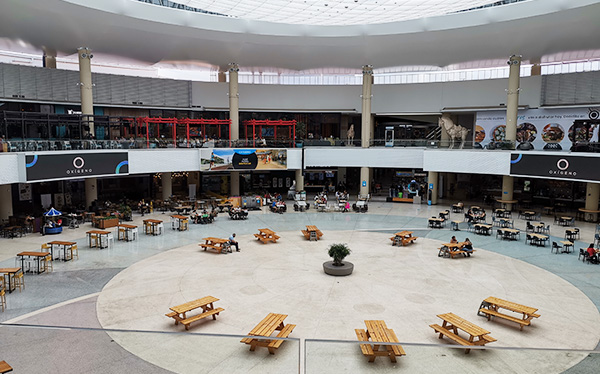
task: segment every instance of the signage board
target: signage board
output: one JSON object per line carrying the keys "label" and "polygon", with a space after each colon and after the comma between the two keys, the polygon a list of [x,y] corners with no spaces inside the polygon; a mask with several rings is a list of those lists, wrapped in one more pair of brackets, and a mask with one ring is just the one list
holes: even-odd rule
{"label": "signage board", "polygon": [[600,170],[600,157],[591,157],[567,155],[551,155],[518,153],[512,153],[511,157],[510,174],[516,176],[533,176],[557,179],[575,180],[596,181],[600,181],[600,173],[597,172]]}
{"label": "signage board", "polygon": [[26,178],[28,182],[62,179],[71,179],[98,176],[125,175],[129,173],[128,152],[82,152],[80,153],[58,154],[26,154],[25,158],[26,162]]}
{"label": "signage board", "polygon": [[287,170],[287,149],[281,149],[260,148],[256,149],[223,149],[215,148],[213,149],[201,149],[201,162],[200,170],[205,171],[249,170]]}

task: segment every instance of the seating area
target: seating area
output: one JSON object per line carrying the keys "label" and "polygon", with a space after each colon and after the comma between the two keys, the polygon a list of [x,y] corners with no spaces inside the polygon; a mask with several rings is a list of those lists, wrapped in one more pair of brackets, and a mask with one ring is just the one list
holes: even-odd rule
{"label": "seating area", "polygon": [[255,237],[264,244],[271,242],[276,243],[279,238],[280,240],[280,236],[279,236],[273,231],[267,228],[262,228],[264,229],[258,229],[259,233],[258,234],[254,234]]}
{"label": "seating area", "polygon": [[[489,297],[482,301],[482,302],[478,312],[478,315],[487,317],[488,321],[493,317],[501,318],[512,322],[519,323],[521,332],[524,326],[530,326],[532,318],[538,318],[541,316],[536,313],[538,309],[526,306],[505,300],[494,297]],[[517,315],[510,315],[500,312],[499,309],[505,309],[512,312],[517,313]]]}
{"label": "seating area", "polygon": [[386,324],[383,320],[364,320],[367,330],[361,329],[355,329],[355,333],[359,341],[364,342],[392,343],[393,344],[360,344],[362,354],[369,358],[368,362],[373,363],[376,358],[381,356],[390,358],[391,362],[395,363],[397,362],[396,357],[400,357],[406,355],[405,351],[401,345],[393,343],[400,343],[394,331],[388,328]]}
{"label": "seating area", "polygon": [[[435,332],[439,333],[439,339],[442,339],[444,336],[463,346],[484,346],[485,344],[494,342],[497,340],[490,336],[490,332],[452,313],[447,313],[438,315],[437,316],[443,320],[442,326],[435,324],[429,325]],[[459,337],[459,330],[467,334],[468,338]],[[467,355],[470,351],[470,348],[466,348],[465,352]]]}
{"label": "seating area", "polygon": [[405,246],[414,243],[418,237],[414,236],[412,236],[413,232],[411,231],[403,231],[393,234],[395,235],[389,239],[392,241],[392,246],[401,246],[399,245]]}
{"label": "seating area", "polygon": [[[179,323],[184,324],[185,330],[189,330],[189,325],[192,323],[211,316],[215,321],[217,315],[225,309],[221,308],[214,308],[214,302],[219,301],[219,299],[212,296],[208,296],[195,300],[176,306],[169,308],[172,312],[165,314],[165,316],[175,319],[175,326]],[[189,317],[185,314],[201,308],[202,313]]]}
{"label": "seating area", "polygon": [[[256,347],[263,347],[267,348],[270,354],[274,354],[277,349],[282,345],[285,340],[281,340],[288,337],[297,325],[291,324],[284,324],[284,320],[288,317],[284,314],[269,313],[266,317],[253,328],[247,335],[252,336],[256,336],[256,338],[252,337],[244,338],[239,342],[250,345],[250,351],[255,351]],[[283,338],[281,339],[264,339],[266,338],[270,338],[275,331],[279,331],[275,338]]]}
{"label": "seating area", "polygon": [[230,244],[228,239],[219,238],[211,237],[201,239],[206,241],[198,245],[203,248],[204,252],[208,249],[215,250],[218,254],[225,253],[230,253],[232,252]]}
{"label": "seating area", "polygon": [[318,241],[323,235],[323,234],[316,226],[312,225],[307,225],[305,230],[301,230],[302,233],[307,240],[311,241],[313,240]]}

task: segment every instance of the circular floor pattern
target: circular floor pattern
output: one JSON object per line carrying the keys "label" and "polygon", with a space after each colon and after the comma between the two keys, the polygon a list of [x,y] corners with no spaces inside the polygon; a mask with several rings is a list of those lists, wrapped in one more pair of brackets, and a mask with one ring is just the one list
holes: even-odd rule
{"label": "circular floor pattern", "polygon": [[[307,242],[299,232],[282,232],[277,244],[262,244],[249,235],[239,236],[242,252],[223,255],[203,251],[195,244],[168,251],[136,263],[115,276],[99,295],[97,308],[99,321],[104,328],[115,329],[181,332],[185,329],[165,316],[170,307],[210,294],[220,299],[215,305],[225,309],[215,321],[206,319],[191,325],[190,332],[245,335],[270,312],[289,314],[285,322],[298,325],[290,337],[306,339],[324,339],[355,340],[354,328],[364,328],[364,319],[382,319],[395,331],[400,341],[431,344],[450,344],[448,340],[439,340],[429,325],[441,322],[436,314],[452,312],[488,330],[498,341],[490,345],[500,347],[594,349],[598,341],[597,333],[588,327],[600,325],[600,315],[596,307],[580,290],[556,275],[516,259],[480,249],[470,258],[445,259],[436,256],[440,241],[419,238],[416,244],[406,247],[392,247],[388,234],[354,231],[328,231],[320,242]],[[330,372],[375,370],[384,372],[397,366],[423,372],[439,366],[446,372],[481,373],[482,364],[503,369],[498,371],[528,373],[559,373],[585,358],[585,354],[536,351],[484,350],[465,355],[463,349],[404,347],[408,354],[395,365],[381,358],[368,366],[358,346],[353,344],[306,342],[307,372]],[[236,338],[209,337],[191,334],[183,335],[128,333],[110,333],[114,340],[132,353],[156,365],[178,373],[261,372],[298,372],[299,344],[287,342],[272,357],[265,349],[252,352]],[[495,296],[539,308],[540,317],[522,331],[514,323],[490,322],[476,315],[480,302],[488,296]],[[347,277],[333,277],[323,274],[322,263],[328,259],[326,247],[335,242],[346,242],[354,252],[347,258],[355,264],[354,274]]]}

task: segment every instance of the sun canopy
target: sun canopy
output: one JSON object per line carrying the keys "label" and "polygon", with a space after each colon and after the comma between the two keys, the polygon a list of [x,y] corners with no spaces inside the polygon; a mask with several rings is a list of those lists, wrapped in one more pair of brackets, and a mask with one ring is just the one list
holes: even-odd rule
{"label": "sun canopy", "polygon": [[44,216],[48,216],[52,217],[55,216],[61,216],[62,214],[61,212],[56,210],[57,209],[51,208],[48,212],[44,213]]}

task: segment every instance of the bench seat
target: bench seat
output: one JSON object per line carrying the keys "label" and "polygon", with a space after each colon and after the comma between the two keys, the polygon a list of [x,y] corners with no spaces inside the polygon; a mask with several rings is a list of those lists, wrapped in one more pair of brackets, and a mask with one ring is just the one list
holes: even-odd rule
{"label": "bench seat", "polygon": [[175,320],[175,325],[177,325],[183,319],[175,312],[172,312],[165,314],[165,316],[176,319]]}
{"label": "bench seat", "polygon": [[[393,345],[391,346],[396,356],[402,356],[406,355],[406,354],[402,346],[398,345]],[[398,339],[395,333],[392,329],[388,329],[388,333],[392,335],[395,341],[398,341]]]}
{"label": "bench seat", "polygon": [[450,257],[453,258],[461,254],[470,254],[476,251],[477,250],[467,251],[461,250],[458,250],[454,251],[449,251]]}
{"label": "bench seat", "polygon": [[[360,344],[360,347],[363,354],[364,355],[371,358],[368,362],[373,362],[375,358],[375,355],[372,347],[371,344]],[[363,329],[355,329],[355,332],[359,341],[363,341],[368,342],[368,337],[366,331]]]}
{"label": "bench seat", "polygon": [[185,327],[186,330],[188,330],[191,323],[207,317],[212,315],[213,316],[213,320],[216,320],[216,314],[217,316],[220,312],[224,311],[224,309],[219,307],[211,310],[209,310],[201,314],[197,315],[181,320],[180,321]]}
{"label": "bench seat", "polygon": [[433,324],[429,326],[432,327],[435,331],[440,333],[439,339],[440,337],[440,339],[444,336],[446,336],[459,344],[466,346],[474,346],[475,344],[457,335],[443,327],[436,324]]}
{"label": "bench seat", "polygon": [[[278,334],[276,337],[279,338],[287,338],[291,333],[296,326],[296,325],[292,324],[288,324],[284,326],[284,327]],[[275,349],[279,348],[284,341],[285,340],[273,340],[266,346],[270,349]]]}
{"label": "bench seat", "polygon": [[219,253],[221,253],[223,249],[225,249],[224,244],[223,246],[219,246],[211,244],[199,244],[205,251],[210,248],[215,250]]}
{"label": "bench seat", "polygon": [[[522,330],[524,325],[525,326],[529,326],[532,322],[530,320],[526,320],[505,314],[501,313],[497,311],[485,308],[480,308],[479,312],[486,314],[489,321],[491,318],[491,316],[493,316],[501,318],[520,324],[520,330]],[[538,316],[540,315],[536,315],[534,316]]]}
{"label": "bench seat", "polygon": [[303,234],[307,239],[310,238],[310,233],[306,230],[301,230],[301,231]]}
{"label": "bench seat", "polygon": [[403,246],[409,244],[413,243],[418,237],[413,237],[415,236],[407,238],[402,238],[402,244]]}

